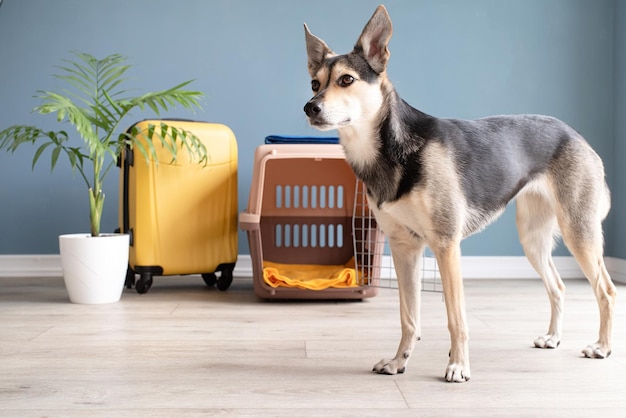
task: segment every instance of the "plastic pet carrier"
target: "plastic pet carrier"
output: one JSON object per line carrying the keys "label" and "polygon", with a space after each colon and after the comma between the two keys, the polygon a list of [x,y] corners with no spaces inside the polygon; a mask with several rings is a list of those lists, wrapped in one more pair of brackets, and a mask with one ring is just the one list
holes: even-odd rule
{"label": "plastic pet carrier", "polygon": [[384,244],[384,238],[368,208],[362,183],[358,182],[347,162],[342,147],[325,138],[323,143],[309,143],[307,139],[299,138],[295,144],[277,137],[256,149],[252,182],[247,210],[239,215],[240,227],[247,232],[253,271],[254,291],[260,298],[301,299],[361,299],[375,296],[378,292],[381,260]]}

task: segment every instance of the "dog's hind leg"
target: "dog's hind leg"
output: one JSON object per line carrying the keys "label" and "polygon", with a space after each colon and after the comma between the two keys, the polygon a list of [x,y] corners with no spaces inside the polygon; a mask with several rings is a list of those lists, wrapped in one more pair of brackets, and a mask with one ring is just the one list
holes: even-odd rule
{"label": "dog's hind leg", "polygon": [[604,180],[604,172],[601,160],[583,141],[571,142],[569,149],[563,149],[561,158],[555,163],[553,170],[555,174],[554,182],[558,205],[557,215],[564,242],[576,260],[593,289],[599,308],[600,318],[599,339],[582,350],[583,355],[592,358],[606,358],[611,352],[611,337],[613,321],[613,311],[616,298],[616,291],[604,263],[603,254],[603,240],[602,221],[606,216],[610,207],[610,198],[608,189]]}
{"label": "dog's hind leg", "polygon": [[[421,294],[421,260],[425,245],[422,240],[401,226],[396,226],[396,230],[387,226],[386,231],[397,276],[399,290],[401,326],[402,336],[395,358],[389,360],[384,359],[374,365],[373,370],[380,374],[391,374],[404,373],[416,341],[421,338],[420,310]],[[376,219],[382,218],[379,214]]]}
{"label": "dog's hind leg", "polygon": [[613,319],[613,310],[616,298],[616,291],[604,263],[603,257],[602,230],[599,222],[592,227],[593,231],[591,237],[587,234],[591,231],[581,232],[562,227],[564,241],[574,256],[594,291],[599,308],[600,318],[599,339],[594,343],[589,345],[582,350],[584,356],[590,358],[607,358],[611,353],[611,343]]}
{"label": "dog's hind leg", "polygon": [[528,259],[543,281],[549,297],[551,309],[551,317],[548,332],[534,340],[534,346],[540,348],[556,348],[560,343],[562,332],[562,324],[565,286],[559,274],[554,265],[551,254],[554,246],[554,236],[558,228],[556,215],[547,198],[539,192],[527,192],[517,197],[516,220],[520,241]]}

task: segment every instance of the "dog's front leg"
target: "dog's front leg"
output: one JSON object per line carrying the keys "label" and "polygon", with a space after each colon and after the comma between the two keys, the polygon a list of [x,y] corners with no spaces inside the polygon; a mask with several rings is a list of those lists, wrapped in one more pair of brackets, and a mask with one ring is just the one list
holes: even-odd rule
{"label": "dog's front leg", "polygon": [[468,332],[465,310],[464,293],[461,271],[460,254],[460,243],[452,243],[444,248],[437,249],[435,253],[441,274],[451,342],[450,358],[445,373],[445,379],[449,382],[464,382],[469,380],[471,376],[469,363]]}
{"label": "dog's front leg", "polygon": [[425,245],[422,240],[403,231],[397,235],[388,237],[398,281],[400,304],[400,312],[402,336],[396,355],[392,360],[383,359],[374,366],[373,371],[382,374],[391,374],[404,373],[416,341],[421,338],[420,310],[421,294],[421,260]]}

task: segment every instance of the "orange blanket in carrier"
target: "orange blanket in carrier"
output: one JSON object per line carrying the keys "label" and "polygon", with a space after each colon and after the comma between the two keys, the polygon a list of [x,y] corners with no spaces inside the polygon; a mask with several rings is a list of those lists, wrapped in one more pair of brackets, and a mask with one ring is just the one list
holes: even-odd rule
{"label": "orange blanket in carrier", "polygon": [[263,262],[263,276],[265,283],[274,288],[281,287],[290,287],[313,290],[321,290],[329,288],[340,288],[357,287],[357,277],[355,268],[354,257],[349,262],[344,265],[319,265],[297,264],[283,264],[266,261]]}

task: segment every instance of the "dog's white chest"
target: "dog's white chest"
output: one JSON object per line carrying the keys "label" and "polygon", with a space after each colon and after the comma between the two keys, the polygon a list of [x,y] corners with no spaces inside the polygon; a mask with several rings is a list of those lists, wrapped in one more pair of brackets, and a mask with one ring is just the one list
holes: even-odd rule
{"label": "dog's white chest", "polygon": [[376,147],[377,142],[374,138],[370,127],[349,126],[340,130],[340,140],[346,154],[346,157],[351,165],[355,165],[359,167],[365,167],[375,162],[378,155],[378,151]]}
{"label": "dog's white chest", "polygon": [[377,220],[386,234],[390,234],[393,230],[400,230],[404,231],[408,230],[412,233],[426,239],[428,238],[428,231],[432,231],[432,227],[425,203],[421,197],[416,193],[412,193],[396,201],[383,203],[382,207],[371,206]]}

